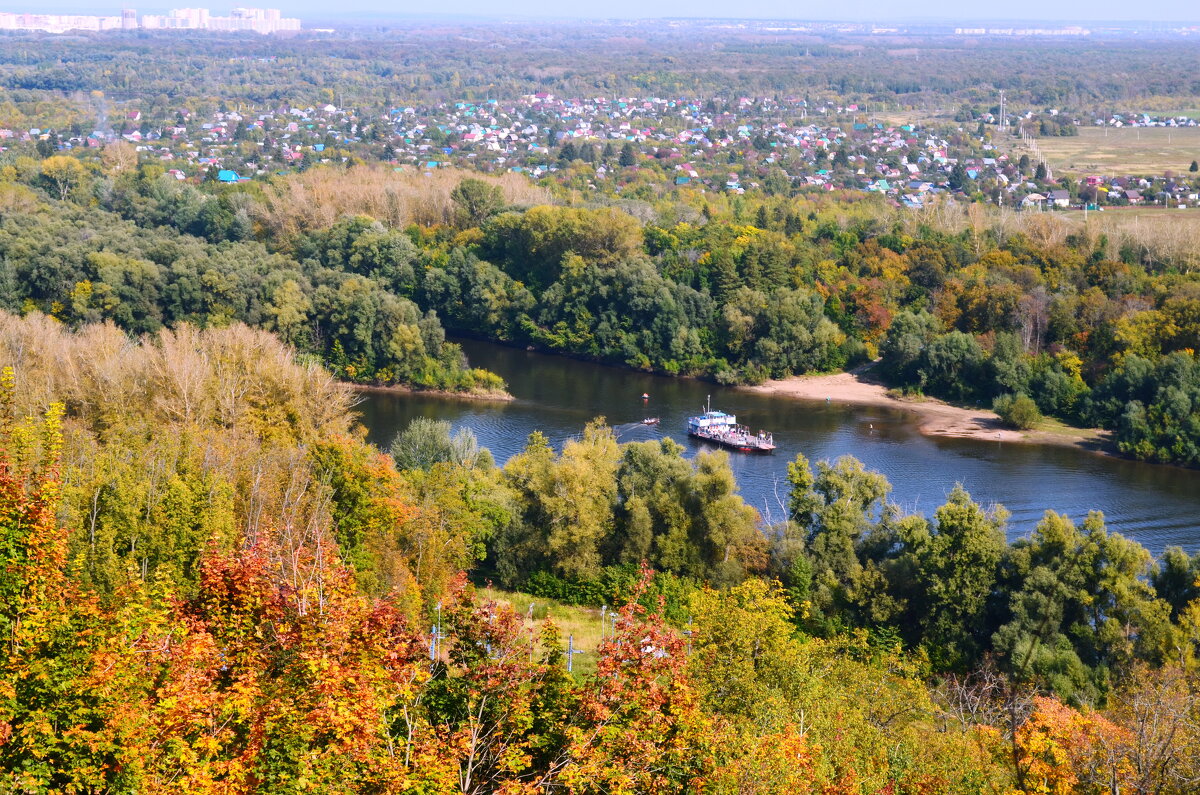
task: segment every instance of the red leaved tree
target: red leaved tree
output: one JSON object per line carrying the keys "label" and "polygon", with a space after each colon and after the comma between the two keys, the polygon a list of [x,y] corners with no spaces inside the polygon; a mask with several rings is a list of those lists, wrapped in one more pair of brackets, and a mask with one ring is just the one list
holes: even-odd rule
{"label": "red leaved tree", "polygon": [[572,793],[661,793],[700,789],[715,768],[717,734],[712,720],[702,712],[698,696],[687,675],[686,644],[680,634],[667,625],[660,610],[652,613],[636,601],[654,576],[644,566],[641,586],[629,603],[621,609],[614,634],[601,644],[597,672],[583,691],[577,723],[568,730],[568,760],[558,780]]}
{"label": "red leaved tree", "polygon": [[342,790],[419,788],[429,792],[449,791],[454,772],[453,758],[419,722],[406,722],[403,716],[416,710],[428,677],[427,647],[394,604],[370,601],[358,593],[351,572],[339,562],[332,546],[318,538],[305,547],[289,546],[286,561],[273,553],[269,532],[247,549],[227,556],[210,552],[204,562],[198,595],[181,606],[178,638],[172,642],[150,712],[159,738],[151,750],[155,763],[147,789],[212,792],[279,791],[293,789]]}

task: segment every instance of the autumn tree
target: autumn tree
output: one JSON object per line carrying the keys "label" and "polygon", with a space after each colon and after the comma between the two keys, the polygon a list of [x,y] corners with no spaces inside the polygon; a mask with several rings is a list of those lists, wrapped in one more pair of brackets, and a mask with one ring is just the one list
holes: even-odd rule
{"label": "autumn tree", "polygon": [[455,769],[453,758],[424,723],[403,720],[419,708],[422,688],[429,676],[427,645],[389,602],[373,604],[358,594],[351,572],[340,564],[328,540],[318,531],[299,546],[278,546],[282,536],[277,529],[261,534],[258,542],[237,553],[207,555],[197,595],[182,606],[176,640],[167,646],[147,715],[156,732],[146,773],[149,789],[245,792],[262,790],[301,791],[312,788],[388,789],[420,783],[432,792],[451,792]]}
{"label": "autumn tree", "polygon": [[568,728],[576,719],[578,697],[564,661],[560,635],[548,621],[538,633],[523,623],[510,606],[479,599],[469,587],[460,587],[446,606],[444,631],[447,638],[444,663],[438,666],[427,697],[430,722],[438,729],[440,738],[457,756],[457,783],[461,793],[530,793],[540,791],[554,781],[565,763],[564,750]]}
{"label": "autumn tree", "polygon": [[1098,713],[1090,711],[1078,711],[1052,698],[1038,697],[1029,719],[1016,731],[1018,791],[1030,795],[1066,795],[1079,792],[1116,792],[1129,790],[1133,784],[1133,771],[1129,761],[1119,749],[1128,741],[1127,732]]}
{"label": "autumn tree", "polygon": [[23,418],[15,412],[13,368],[5,367],[0,379],[0,632],[0,770],[3,789],[28,792],[95,791],[136,787],[139,764],[137,742],[145,738],[144,725],[115,725],[113,717],[137,702],[145,684],[127,676],[129,660],[140,639],[131,622],[122,627],[99,611],[98,605],[66,578],[67,531],[57,520],[61,494],[62,404],[53,404],[41,419]]}
{"label": "autumn tree", "polygon": [[114,175],[120,174],[136,168],[138,161],[137,151],[134,146],[123,140],[108,144],[101,150],[101,160],[107,172]]}
{"label": "autumn tree", "polygon": [[588,680],[580,696],[578,721],[567,730],[567,759],[558,780],[571,791],[585,795],[589,793],[637,793],[687,791],[702,788],[715,771],[716,738],[712,720],[702,712],[698,695],[687,675],[686,643],[679,633],[667,626],[660,612],[651,612],[634,600],[621,609],[613,636],[602,642],[596,675]]}
{"label": "autumn tree", "polygon": [[1124,730],[1123,744],[1113,749],[1125,754],[1133,773],[1132,791],[1141,793],[1164,792],[1179,793],[1194,790],[1200,782],[1200,766],[1197,762],[1196,750],[1200,741],[1200,699],[1196,691],[1194,678],[1181,666],[1172,663],[1157,669],[1142,664],[1133,669],[1114,693],[1105,716]]}
{"label": "autumn tree", "polygon": [[82,180],[85,174],[84,168],[77,158],[64,155],[55,155],[45,159],[41,164],[41,172],[44,178],[57,194],[58,198],[65,201],[72,191]]}

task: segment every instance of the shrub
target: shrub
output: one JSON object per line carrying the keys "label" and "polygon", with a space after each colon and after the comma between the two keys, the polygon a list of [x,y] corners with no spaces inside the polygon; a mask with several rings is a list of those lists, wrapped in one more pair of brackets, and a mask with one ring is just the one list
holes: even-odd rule
{"label": "shrub", "polygon": [[847,337],[840,348],[845,360],[845,368],[849,369],[872,360],[871,352],[866,344],[862,341],[853,337]]}
{"label": "shrub", "polygon": [[1042,416],[1035,401],[1023,394],[1006,394],[996,398],[993,404],[993,409],[1000,417],[1003,422],[1010,427],[1022,430],[1032,429],[1041,420]]}

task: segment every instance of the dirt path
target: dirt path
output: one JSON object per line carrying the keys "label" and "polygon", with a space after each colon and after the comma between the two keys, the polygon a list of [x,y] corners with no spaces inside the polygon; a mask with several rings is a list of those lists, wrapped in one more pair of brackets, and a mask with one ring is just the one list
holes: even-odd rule
{"label": "dirt path", "polygon": [[932,398],[902,398],[891,395],[883,385],[864,377],[864,367],[855,371],[829,375],[797,376],[744,388],[758,393],[780,395],[798,399],[855,405],[876,406],[902,410],[915,414],[918,427],[923,435],[1072,446],[1103,452],[1107,446],[1107,433],[1097,429],[1080,429],[1017,431],[1004,427],[996,414],[989,410],[957,407]]}

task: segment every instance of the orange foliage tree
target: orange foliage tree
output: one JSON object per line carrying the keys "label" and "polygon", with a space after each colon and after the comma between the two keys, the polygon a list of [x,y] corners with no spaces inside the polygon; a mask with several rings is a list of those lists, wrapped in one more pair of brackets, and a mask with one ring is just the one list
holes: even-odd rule
{"label": "orange foliage tree", "polygon": [[[560,779],[572,793],[657,793],[694,790],[702,787],[716,769],[718,748],[714,722],[701,710],[699,697],[688,676],[685,640],[665,623],[661,611],[651,614],[634,597],[620,612],[615,634],[602,643],[596,674],[581,694],[579,723],[568,730],[568,760]],[[642,590],[649,584],[650,572],[643,570]]]}
{"label": "orange foliage tree", "polygon": [[1126,791],[1134,781],[1134,769],[1123,751],[1129,744],[1128,732],[1097,713],[1076,710],[1052,698],[1036,697],[1032,714],[1015,732],[1018,791],[1030,795],[1073,795],[1077,793],[1102,793]]}
{"label": "orange foliage tree", "polygon": [[425,643],[394,604],[371,601],[359,594],[350,571],[338,561],[331,543],[319,541],[304,549],[296,570],[286,572],[274,559],[268,539],[234,554],[210,554],[204,563],[197,597],[179,606],[179,620],[147,707],[157,737],[149,749],[154,762],[146,780],[148,790],[201,792],[405,790],[445,791],[454,771],[430,733],[414,731],[396,716],[415,707],[429,675]]}
{"label": "orange foliage tree", "polygon": [[62,405],[53,404],[41,419],[18,418],[14,405],[14,377],[12,368],[5,368],[0,382],[0,644],[0,791],[106,791],[128,782],[132,759],[127,749],[133,739],[107,719],[137,695],[128,678],[96,667],[103,659],[110,627],[93,599],[81,594],[65,577],[66,533],[56,518],[61,498],[60,462]]}

